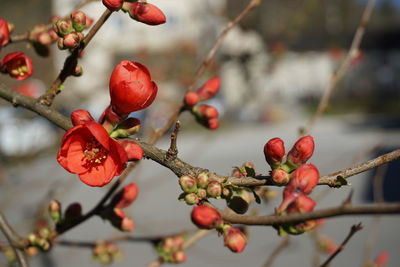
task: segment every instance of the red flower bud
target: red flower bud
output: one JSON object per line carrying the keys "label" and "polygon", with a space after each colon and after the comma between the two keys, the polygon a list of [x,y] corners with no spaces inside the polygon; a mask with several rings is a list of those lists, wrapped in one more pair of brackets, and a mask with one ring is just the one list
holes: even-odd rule
{"label": "red flower bud", "polygon": [[264,148],[264,152],[265,158],[269,165],[274,169],[278,167],[281,163],[285,155],[285,151],[284,142],[279,138],[274,138],[270,140],[265,144]]}
{"label": "red flower bud", "polygon": [[134,2],[136,3],[132,3],[128,12],[131,17],[132,18],[140,22],[150,25],[157,25],[162,24],[166,22],[166,18],[164,14],[159,8],[154,5],[148,3],[138,2]]}
{"label": "red flower bud", "polygon": [[125,186],[115,195],[111,201],[111,205],[115,208],[124,208],[130,205],[136,198],[138,194],[138,189],[136,184],[132,183]]}
{"label": "red flower bud", "polygon": [[172,257],[172,262],[177,263],[182,263],[186,261],[186,255],[183,251],[179,250],[181,251],[177,251],[173,253],[172,252],[171,259]]}
{"label": "red flower bud", "polygon": [[212,98],[219,92],[220,84],[220,79],[217,77],[215,78],[210,79],[204,83],[201,87],[197,89],[196,93],[197,93],[201,101],[207,100]]}
{"label": "red flower bud", "polygon": [[53,30],[59,35],[57,36],[63,37],[68,34],[72,32],[74,30],[72,26],[71,22],[64,20],[57,20],[53,25]]}
{"label": "red flower bud", "polygon": [[116,112],[120,114],[124,114],[143,109],[149,106],[154,100],[157,93],[157,85],[152,81],[148,69],[143,65],[137,62],[123,60],[115,67],[111,75],[109,85],[111,100],[111,104]]}
{"label": "red flower bud", "polygon": [[214,118],[207,121],[207,128],[211,130],[216,130],[219,126],[219,122],[218,118]]}
{"label": "red flower bud", "polygon": [[0,20],[0,49],[5,46],[5,45],[9,43],[10,39],[10,33],[7,20],[1,19]]}
{"label": "red flower bud", "polygon": [[78,47],[80,43],[81,39],[79,35],[75,32],[70,32],[72,33],[69,33],[63,37],[63,44],[65,48],[73,49],[74,48]]}
{"label": "red flower bud", "polygon": [[375,259],[374,263],[378,266],[376,267],[385,267],[387,262],[388,262],[389,258],[389,253],[387,252],[383,252],[379,253]]}
{"label": "red flower bud", "polygon": [[193,223],[198,227],[204,229],[210,229],[215,228],[221,225],[223,221],[222,222],[222,217],[219,212],[215,209],[211,207],[203,205],[199,205],[201,206],[194,207],[191,214],[191,218]]}
{"label": "red flower bud", "polygon": [[59,223],[61,220],[61,203],[56,200],[51,200],[48,206],[48,209],[49,215],[55,223]]}
{"label": "red flower bud", "polygon": [[185,193],[191,193],[196,192],[197,188],[197,184],[195,179],[192,176],[188,175],[184,175],[179,178],[179,183],[182,189]]}
{"label": "red flower bud", "polygon": [[68,171],[72,173],[78,174],[80,179],[89,186],[103,186],[111,181],[113,177],[118,175],[125,169],[128,158],[124,148],[108,135],[107,131],[99,124],[95,122],[87,122],[87,123],[75,126],[68,130],[63,137],[61,147],[58,153],[57,159],[60,165]]}
{"label": "red flower bud", "polygon": [[80,11],[76,11],[71,14],[71,20],[73,28],[78,32],[79,32],[83,31],[86,27],[86,16],[84,12]]}
{"label": "red flower bud", "polygon": [[41,44],[47,46],[45,45],[50,45],[52,43],[52,39],[51,35],[47,32],[42,32],[38,34],[36,38],[36,41]]}
{"label": "red flower bud", "polygon": [[86,15],[86,19],[85,24],[87,29],[90,28],[90,27],[92,24],[94,20],[90,17]]}
{"label": "red flower bud", "polygon": [[90,113],[86,110],[82,110],[82,109],[80,110],[76,110],[71,113],[71,119],[72,123],[74,126],[84,124],[88,122],[94,122],[94,120]]}
{"label": "red flower bud", "polygon": [[217,118],[219,114],[217,109],[215,107],[208,105],[203,104],[198,107],[198,111],[200,114],[202,116],[208,119],[210,119]]}
{"label": "red flower bud", "polygon": [[198,187],[203,188],[207,188],[207,186],[209,182],[209,178],[207,173],[205,172],[200,173],[197,177],[196,180]]}
{"label": "red flower bud", "polygon": [[117,140],[117,141],[124,149],[127,154],[128,158],[128,161],[135,161],[139,160],[143,158],[144,152],[142,148],[136,143],[134,141],[126,140],[120,139],[122,140]]}
{"label": "red flower bud", "polygon": [[328,254],[332,254],[336,251],[338,247],[333,240],[327,237],[322,237],[318,240],[318,244],[321,250]]}
{"label": "red flower bud", "polygon": [[231,251],[235,253],[239,253],[243,251],[245,248],[247,244],[247,238],[243,232],[239,229],[234,227],[229,227],[228,229],[224,231],[224,245],[228,247]]}
{"label": "red flower bud", "polygon": [[134,229],[135,225],[133,220],[127,217],[126,217],[122,219],[120,230],[124,231],[125,232],[132,232]]}
{"label": "red flower bud", "polygon": [[191,107],[197,104],[199,100],[199,95],[198,97],[197,93],[193,92],[190,92],[186,93],[186,94],[184,98],[184,102],[186,105]]}
{"label": "red flower bud", "polygon": [[306,164],[302,165],[295,170],[291,175],[291,179],[288,185],[285,189],[286,190],[299,190],[305,194],[309,194],[312,190],[318,183],[319,176],[319,172],[315,165],[308,163],[310,164]]}
{"label": "red flower bud", "polygon": [[281,169],[276,169],[271,172],[271,176],[274,182],[279,185],[287,184],[288,183],[290,179],[289,174],[285,171]]}
{"label": "red flower bud", "polygon": [[222,192],[222,187],[220,183],[216,181],[212,181],[208,184],[207,189],[207,194],[209,197],[218,198],[221,196]]}
{"label": "red flower bud", "polygon": [[290,151],[287,156],[289,162],[297,167],[305,163],[312,155],[314,151],[314,141],[312,137],[313,136],[304,136],[298,140]]}
{"label": "red flower bud", "polygon": [[112,11],[116,11],[120,9],[122,7],[124,0],[102,0],[103,4],[110,10]]}
{"label": "red flower bud", "polygon": [[184,196],[186,197],[184,198],[185,202],[189,205],[193,205],[198,204],[200,200],[198,196],[194,193],[190,193]]}
{"label": "red flower bud", "polygon": [[200,188],[199,188],[197,192],[197,197],[198,195],[199,199],[206,199],[207,197],[207,193],[206,189]]}
{"label": "red flower bud", "polygon": [[1,63],[1,68],[5,70],[10,76],[18,80],[23,80],[31,76],[33,72],[33,67],[32,60],[22,52],[12,52],[14,53],[7,54],[3,59]]}
{"label": "red flower bud", "polygon": [[111,213],[107,215],[106,219],[110,221],[113,226],[122,231],[129,232],[133,231],[134,229],[134,221],[126,216],[125,212],[121,209],[115,208],[111,211]]}
{"label": "red flower bud", "polygon": [[287,208],[288,213],[302,213],[309,212],[313,210],[316,204],[314,200],[311,198],[303,194],[300,194],[295,201],[290,204]]}

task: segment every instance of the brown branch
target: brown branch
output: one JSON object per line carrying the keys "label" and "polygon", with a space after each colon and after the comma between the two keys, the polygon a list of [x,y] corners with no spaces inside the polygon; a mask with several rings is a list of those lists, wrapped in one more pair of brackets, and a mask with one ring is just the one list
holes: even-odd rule
{"label": "brown branch", "polygon": [[278,255],[289,245],[290,237],[291,236],[285,236],[287,237],[283,237],[281,241],[278,245],[272,252],[267,260],[264,264],[263,267],[268,267],[272,266],[273,263]]}
{"label": "brown branch", "polygon": [[[10,102],[15,106],[21,106],[38,114],[52,122],[56,125],[65,130],[69,129],[72,125],[70,120],[52,108],[36,103],[34,99],[24,96],[15,91],[9,89],[0,83],[0,97],[1,97]],[[166,151],[145,142],[135,139],[135,140],[143,149],[145,153],[145,157],[150,159],[168,168],[179,177],[186,174],[192,175],[196,175],[201,172],[209,170],[198,167],[194,167],[178,158],[171,161],[166,160]],[[338,186],[337,177],[347,178],[400,158],[400,148],[391,152],[344,170],[333,173],[320,177],[319,184],[320,185]],[[265,176],[247,177],[239,178],[227,176],[222,176],[214,173],[210,173],[211,179],[222,183],[229,183],[241,186],[252,186],[275,185],[269,176]]]}
{"label": "brown branch", "polygon": [[170,161],[176,159],[177,157],[178,152],[177,145],[177,138],[180,128],[181,124],[180,121],[176,121],[175,128],[173,132],[171,134],[171,141],[170,146],[168,150],[166,155],[166,159]]}
{"label": "brown branch", "polygon": [[105,23],[112,13],[109,9],[106,9],[98,20],[81,42],[80,46],[74,49],[70,55],[65,60],[63,68],[60,72],[56,79],[52,84],[48,90],[38,100],[39,103],[43,105],[50,106],[57,94],[61,92],[61,87],[67,78],[73,74],[78,62],[78,58],[81,52],[82,52],[102,26]]}
{"label": "brown branch", "polygon": [[12,229],[3,213],[0,210],[0,230],[1,230],[8,241],[11,247],[15,253],[19,264],[22,267],[28,267],[29,265],[25,255],[22,249],[20,249],[18,245],[17,245],[21,239],[21,237]]}
{"label": "brown branch", "polygon": [[[185,242],[182,248],[183,248],[184,251],[200,240],[207,235],[213,231],[211,230],[199,230],[194,234],[187,240]],[[146,267],[157,267],[164,263],[162,259],[160,258],[159,258],[155,260],[146,265]]]}
{"label": "brown branch", "polygon": [[329,103],[330,98],[333,91],[336,87],[339,82],[345,75],[351,66],[351,62],[357,54],[359,50],[360,45],[365,32],[366,27],[369,21],[376,2],[376,0],[369,0],[365,8],[361,19],[354,36],[349,50],[345,58],[342,62],[337,72],[331,75],[330,83],[328,85],[325,89],[315,113],[310,120],[304,131],[304,134],[308,134],[314,126],[317,121],[326,109]]}
{"label": "brown branch", "polygon": [[[235,26],[252,10],[256,7],[260,5],[262,0],[253,0],[249,2],[249,3],[238,16],[231,21],[226,24],[224,28],[220,34],[217,38],[213,46],[209,52],[203,60],[201,64],[196,71],[195,76],[192,82],[185,92],[192,91],[192,90],[207,67],[211,62],[220,46],[221,46],[224,39],[231,29]],[[163,127],[155,132],[149,141],[150,144],[155,144],[159,138],[167,132],[178,118],[181,113],[186,109],[183,103],[179,105]]]}
{"label": "brown branch", "polygon": [[363,227],[360,222],[358,225],[354,225],[352,226],[348,235],[345,239],[333,254],[321,265],[320,266],[320,267],[324,267],[328,266],[329,263],[343,250],[345,246],[354,234],[359,231],[363,229]]}
{"label": "brown branch", "polygon": [[245,216],[233,214],[224,214],[223,217],[225,221],[236,224],[253,225],[274,225],[298,223],[310,220],[340,216],[349,215],[362,215],[385,214],[400,214],[400,203],[386,203],[384,204],[373,204],[360,206],[344,205],[336,207],[318,210],[307,213],[298,213],[282,216],[278,215],[258,216]]}

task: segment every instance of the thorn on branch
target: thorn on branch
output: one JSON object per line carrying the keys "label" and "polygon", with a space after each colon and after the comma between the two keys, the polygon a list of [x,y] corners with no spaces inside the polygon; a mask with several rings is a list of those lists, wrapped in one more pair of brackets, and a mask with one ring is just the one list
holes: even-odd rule
{"label": "thorn on branch", "polygon": [[177,145],[177,138],[180,128],[181,124],[179,120],[176,122],[174,130],[171,134],[171,141],[170,146],[166,154],[166,160],[171,161],[176,159],[177,157],[178,152]]}

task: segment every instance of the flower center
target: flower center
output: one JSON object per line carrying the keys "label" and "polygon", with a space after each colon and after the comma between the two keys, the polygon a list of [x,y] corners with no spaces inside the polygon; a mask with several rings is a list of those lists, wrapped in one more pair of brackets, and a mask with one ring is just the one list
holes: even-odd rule
{"label": "flower center", "polygon": [[94,139],[86,143],[84,153],[87,162],[93,164],[99,164],[103,162],[107,157],[108,153],[100,143]]}
{"label": "flower center", "polygon": [[16,77],[19,76],[23,76],[27,74],[28,72],[28,70],[27,65],[26,65],[24,60],[23,59],[19,59],[14,61],[10,64],[7,67],[8,71],[14,76]]}

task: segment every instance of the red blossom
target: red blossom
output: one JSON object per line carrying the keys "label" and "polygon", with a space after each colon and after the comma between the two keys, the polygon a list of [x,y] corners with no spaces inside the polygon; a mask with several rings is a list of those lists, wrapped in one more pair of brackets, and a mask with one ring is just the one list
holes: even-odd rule
{"label": "red blossom", "polygon": [[275,138],[271,139],[265,144],[264,149],[264,153],[266,161],[270,164],[272,168],[276,167],[277,165],[281,164],[283,158],[285,154],[285,149],[283,140],[279,138]]}
{"label": "red blossom", "polygon": [[210,229],[214,228],[218,226],[222,223],[222,218],[219,212],[215,209],[211,207],[203,205],[199,205],[201,206],[194,207],[191,214],[191,218],[193,223],[200,228],[205,229]]}
{"label": "red blossom", "polygon": [[225,231],[224,232],[224,244],[233,252],[238,253],[242,252],[245,248],[247,244],[247,238],[245,234],[239,229],[234,227],[230,227]]}
{"label": "red blossom", "polygon": [[146,67],[140,63],[126,60],[123,60],[115,67],[111,75],[109,84],[111,103],[114,111],[121,114],[124,114],[143,109],[149,106],[155,99],[158,89],[156,84],[151,79],[150,73]]}
{"label": "red blossom", "polygon": [[60,165],[68,171],[72,173],[78,174],[81,181],[90,186],[103,186],[109,183],[113,177],[117,176],[125,169],[128,158],[124,148],[111,138],[108,135],[107,131],[99,124],[95,122],[88,122],[83,124],[75,126],[68,130],[63,137],[61,147],[58,153],[57,159]]}
{"label": "red blossom", "polygon": [[12,77],[18,80],[23,80],[31,76],[33,72],[33,67],[32,60],[22,52],[14,52],[6,55],[1,62],[1,68],[5,70]]}
{"label": "red blossom", "polygon": [[129,11],[130,16],[134,19],[140,22],[150,25],[157,25],[162,24],[166,22],[166,18],[163,12],[157,7],[156,6],[149,3],[140,2],[136,2],[131,4]]}
{"label": "red blossom", "polygon": [[289,162],[297,166],[299,166],[303,164],[313,155],[314,149],[314,141],[312,136],[304,136],[298,140],[288,154],[287,158]]}
{"label": "red blossom", "polygon": [[302,165],[295,170],[291,175],[291,179],[288,185],[285,189],[285,191],[288,191],[299,190],[305,194],[309,194],[312,190],[318,183],[319,176],[319,172],[316,166],[310,163]]}
{"label": "red blossom", "polygon": [[6,45],[10,40],[10,34],[9,30],[8,23],[6,20],[2,19],[0,19],[0,49]]}
{"label": "red blossom", "polygon": [[124,0],[102,0],[102,2],[108,9],[112,11],[116,11],[120,9],[122,7]]}

